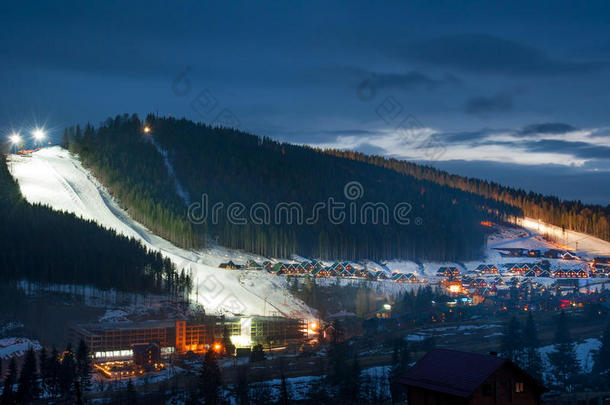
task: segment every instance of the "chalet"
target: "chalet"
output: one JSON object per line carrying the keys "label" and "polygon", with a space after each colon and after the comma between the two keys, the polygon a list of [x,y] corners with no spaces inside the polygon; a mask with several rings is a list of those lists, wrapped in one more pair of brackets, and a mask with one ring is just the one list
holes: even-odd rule
{"label": "chalet", "polygon": [[338,276],[343,278],[354,277],[354,270],[350,271],[346,269],[341,270],[343,271],[337,272],[337,274]]}
{"label": "chalet", "polygon": [[298,274],[297,270],[294,264],[288,264],[285,271],[285,274],[288,274],[293,275]]}
{"label": "chalet", "polygon": [[352,270],[354,269],[352,265],[351,264],[347,262],[343,262],[341,265],[346,269],[348,270]]}
{"label": "chalet", "polygon": [[313,260],[312,263],[313,269],[319,269],[323,267],[324,267],[323,263],[319,262],[321,261]]}
{"label": "chalet", "polygon": [[487,281],[485,279],[481,278],[476,278],[478,279],[474,279],[470,284],[470,287],[487,287],[488,285]]}
{"label": "chalet", "polygon": [[567,277],[566,272],[561,269],[558,269],[553,273],[553,277],[556,278],[565,278]]}
{"label": "chalet", "polygon": [[492,355],[485,355],[446,349],[434,349],[423,357],[403,375],[397,377],[396,382],[406,387],[409,405],[440,404],[448,405],[461,404],[540,404],[542,394],[548,390],[535,379],[509,360]]}
{"label": "chalet", "polygon": [[369,272],[366,270],[362,269],[358,269],[358,270],[353,269],[349,271],[352,272],[355,278],[356,277],[363,278],[367,278]]}
{"label": "chalet", "polygon": [[276,263],[271,267],[270,272],[275,274],[278,275],[282,274],[286,274],[288,267],[286,264],[282,263]]}
{"label": "chalet", "polygon": [[241,266],[235,264],[234,262],[230,261],[226,263],[221,263],[219,266],[219,268],[224,269],[236,270],[241,268]]}
{"label": "chalet", "polygon": [[542,270],[538,276],[539,277],[544,277],[548,278],[551,277],[551,274],[549,270]]}
{"label": "chalet", "polygon": [[517,264],[510,264],[512,265],[508,268],[508,272],[516,274],[520,274],[523,273],[521,265]]}
{"label": "chalet", "polygon": [[331,267],[334,271],[338,273],[345,269],[345,266],[343,264],[336,262],[335,261]]}
{"label": "chalet", "polygon": [[375,272],[363,270],[362,272],[364,273],[362,277],[368,280],[372,281],[376,280],[375,273]]}
{"label": "chalet", "polygon": [[503,278],[498,276],[493,279],[493,284],[498,285],[505,285]]}
{"label": "chalet", "polygon": [[477,267],[475,271],[484,274],[496,274],[498,273],[498,269],[495,265],[491,264],[482,264]]}
{"label": "chalet", "polygon": [[378,270],[373,273],[376,280],[387,280],[388,278],[388,276],[386,272],[382,270]]}
{"label": "chalet", "polygon": [[577,271],[577,277],[580,278],[588,278],[589,276],[587,272],[585,270],[581,269],[582,270]]}
{"label": "chalet", "polygon": [[315,269],[311,274],[315,277],[320,277],[318,278],[325,277],[330,277],[338,274],[331,268],[329,267],[324,267],[319,269]]}
{"label": "chalet", "polygon": [[560,250],[554,249],[549,249],[544,252],[543,256],[547,258],[555,259],[559,259],[564,252]]}
{"label": "chalet", "polygon": [[541,273],[543,270],[543,269],[540,265],[536,264],[534,264],[531,268],[531,270],[535,272],[537,275]]}
{"label": "chalet", "polygon": [[246,266],[245,267],[249,270],[261,270],[263,267],[255,261],[251,259],[246,262]]}
{"label": "chalet", "polygon": [[540,257],[541,255],[541,251],[539,250],[528,250],[527,255],[529,257]]}
{"label": "chalet", "polygon": [[579,260],[579,258],[575,253],[568,251],[561,255],[561,259],[564,260]]}
{"label": "chalet", "polygon": [[409,274],[413,275],[410,273],[393,273],[392,276],[391,280],[394,282],[399,283],[410,283],[408,275]]}
{"label": "chalet", "polygon": [[519,248],[493,248],[501,251],[501,255],[505,257],[517,257],[524,256],[526,255],[528,250],[527,249]]}
{"label": "chalet", "polygon": [[575,270],[571,269],[566,272],[566,277],[569,278],[577,278],[577,272]]}
{"label": "chalet", "polygon": [[310,273],[314,268],[313,264],[312,263],[307,261],[304,261],[300,263],[300,266],[306,271],[304,272]]}
{"label": "chalet", "polygon": [[460,270],[455,267],[440,267],[437,271],[437,276],[452,277],[456,277],[461,275]]}
{"label": "chalet", "polygon": [[528,277],[532,278],[537,276],[536,272],[534,270],[530,270],[528,271],[523,275],[526,277]]}
{"label": "chalet", "polygon": [[521,273],[524,274],[532,269],[532,265],[527,263],[523,263],[521,266]]}

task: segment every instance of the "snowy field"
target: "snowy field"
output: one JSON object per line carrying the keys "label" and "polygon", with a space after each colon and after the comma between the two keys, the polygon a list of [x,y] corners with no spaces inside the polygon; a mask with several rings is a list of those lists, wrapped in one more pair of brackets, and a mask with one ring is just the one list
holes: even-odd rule
{"label": "snowy field", "polygon": [[30,347],[37,351],[42,348],[39,342],[35,340],[31,340],[23,337],[12,337],[0,339],[0,359],[9,359],[12,357],[19,357],[23,355]]}
{"label": "snowy field", "polygon": [[177,266],[191,271],[195,282],[195,286],[192,298],[203,305],[208,312],[213,313],[256,315],[268,315],[277,314],[296,317],[315,318],[314,312],[302,302],[289,293],[284,279],[264,272],[218,270],[218,264],[229,259],[238,262],[244,262],[249,258],[262,259],[258,257],[217,247],[198,252],[181,249],[154,234],[132,219],[119,205],[102,185],[72,156],[64,149],[56,146],[43,149],[28,156],[10,156],[9,168],[14,178],[18,180],[22,194],[31,203],[39,203],[47,205],[54,209],[73,213],[82,218],[92,220],[105,227],[124,235],[138,239],[146,246],[160,252],[172,260]]}

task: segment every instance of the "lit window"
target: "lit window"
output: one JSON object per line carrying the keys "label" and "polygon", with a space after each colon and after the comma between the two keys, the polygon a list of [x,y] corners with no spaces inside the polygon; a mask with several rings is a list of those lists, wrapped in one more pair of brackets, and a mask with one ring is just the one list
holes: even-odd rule
{"label": "lit window", "polygon": [[524,392],[524,383],[522,382],[515,382],[515,391],[516,393],[520,393]]}

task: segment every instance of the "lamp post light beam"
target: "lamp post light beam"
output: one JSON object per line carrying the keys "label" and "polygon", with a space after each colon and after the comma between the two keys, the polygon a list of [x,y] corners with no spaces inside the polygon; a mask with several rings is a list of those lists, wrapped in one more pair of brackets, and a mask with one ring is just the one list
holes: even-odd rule
{"label": "lamp post light beam", "polygon": [[[9,141],[11,142],[11,148],[10,152],[12,153],[12,151],[14,148],[16,153],[18,146],[22,141],[20,134],[15,132],[16,133],[12,133],[9,137]],[[10,170],[12,173],[12,170],[13,160],[11,156],[10,165]]]}
{"label": "lamp post light beam", "polygon": [[36,129],[32,131],[32,133],[36,142],[34,143],[38,144],[42,144],[42,141],[46,138],[46,134],[44,130],[40,128],[36,128]]}

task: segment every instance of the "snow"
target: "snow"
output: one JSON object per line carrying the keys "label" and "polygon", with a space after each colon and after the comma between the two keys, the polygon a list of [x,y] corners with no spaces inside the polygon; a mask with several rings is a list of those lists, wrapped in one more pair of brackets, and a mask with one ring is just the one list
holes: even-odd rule
{"label": "snow", "polygon": [[127,236],[136,238],[149,248],[160,252],[174,262],[179,270],[183,268],[192,272],[195,286],[192,299],[202,304],[208,313],[217,313],[255,315],[270,315],[279,314],[287,316],[315,319],[314,311],[301,301],[289,294],[285,280],[262,271],[238,271],[217,269],[218,264],[229,259],[240,264],[249,258],[263,259],[254,255],[225,249],[217,246],[199,252],[182,249],[155,235],[128,215],[88,170],[83,167],[78,159],[62,148],[55,146],[42,149],[27,156],[10,156],[9,168],[14,178],[18,180],[21,191],[28,202],[47,205],[56,210],[69,212],[85,219],[92,220],[102,226]]}
{"label": "snow", "polygon": [[590,254],[606,255],[610,254],[610,242],[599,239],[589,235],[568,230],[564,230],[559,227],[547,224],[538,220],[526,217],[526,218],[516,220],[518,225],[543,235],[549,235],[556,238],[557,242],[565,246],[574,251],[585,251]]}
{"label": "snow", "polygon": [[11,337],[9,338],[0,339],[0,359],[9,359],[12,357],[17,357],[22,356],[31,346],[37,351],[42,348],[38,341],[29,339],[22,337]]}
{"label": "snow", "polygon": [[99,322],[117,323],[122,322],[130,322],[126,317],[130,314],[124,310],[116,309],[108,309],[103,316],[98,319],[98,323]]}
{"label": "snow", "polygon": [[[593,356],[594,352],[598,350],[601,346],[601,340],[594,338],[586,338],[583,342],[575,344],[576,356],[582,369],[586,373],[591,372],[594,363]],[[550,366],[547,355],[555,349],[555,345],[548,345],[540,348],[541,355],[545,364],[545,369],[549,370]]]}

